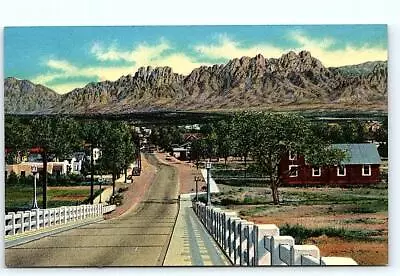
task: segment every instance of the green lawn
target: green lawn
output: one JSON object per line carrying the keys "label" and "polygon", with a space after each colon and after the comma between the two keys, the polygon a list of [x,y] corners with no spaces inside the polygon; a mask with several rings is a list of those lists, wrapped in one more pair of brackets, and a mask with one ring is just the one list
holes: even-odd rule
{"label": "green lawn", "polygon": [[[48,189],[47,193],[48,199],[48,208],[63,206],[68,206],[82,204],[84,200],[88,198],[90,191],[90,186],[86,189],[74,189],[71,187],[57,187],[57,189]],[[13,211],[26,210],[32,208],[33,196],[33,187],[29,186],[19,185],[10,185],[5,187],[5,206],[6,212]],[[43,206],[42,205],[42,188],[39,186],[37,189],[37,199],[39,207]]]}

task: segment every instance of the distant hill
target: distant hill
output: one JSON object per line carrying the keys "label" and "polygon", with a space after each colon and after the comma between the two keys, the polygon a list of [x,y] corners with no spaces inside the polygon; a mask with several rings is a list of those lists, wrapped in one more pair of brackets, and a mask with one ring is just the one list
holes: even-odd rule
{"label": "distant hill", "polygon": [[338,72],[344,76],[347,77],[355,77],[366,76],[373,72],[374,68],[377,67],[383,67],[387,68],[387,61],[369,61],[364,63],[355,65],[350,65],[339,67],[330,67],[329,69],[334,72]]}
{"label": "distant hill", "polygon": [[21,80],[11,77],[4,79],[4,105],[5,113],[44,113],[49,112],[50,108],[57,104],[61,96],[54,91],[42,85],[36,85],[28,80]]}
{"label": "distant hill", "polygon": [[[196,68],[187,76],[174,73],[170,67],[143,67],[131,75],[123,76],[117,80],[91,83],[82,88],[77,88],[66,94],[58,96],[50,93],[55,98],[47,97],[48,101],[53,101],[53,106],[46,100],[42,110],[36,105],[32,103],[36,111],[62,113],[126,113],[138,111],[165,110],[220,110],[246,108],[290,109],[302,108],[353,109],[368,109],[372,107],[379,110],[387,110],[387,62],[369,62],[358,65],[330,68],[324,67],[320,61],[312,56],[310,52],[303,51],[299,53],[290,52],[278,58],[264,58],[261,54],[254,57],[244,57],[232,59],[228,63]],[[7,102],[13,102],[12,108],[5,109],[13,113],[19,113],[26,109],[27,101],[21,102],[20,107],[13,97],[18,94],[6,91]],[[30,97],[31,101],[37,101],[39,97]]]}

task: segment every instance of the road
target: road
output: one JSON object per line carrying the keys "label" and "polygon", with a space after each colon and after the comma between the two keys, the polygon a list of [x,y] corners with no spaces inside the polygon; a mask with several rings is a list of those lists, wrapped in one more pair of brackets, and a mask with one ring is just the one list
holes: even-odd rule
{"label": "road", "polygon": [[5,250],[5,262],[8,267],[33,267],[94,266],[98,267],[107,266],[161,266],[164,260],[175,222],[178,210],[178,179],[176,168],[159,163],[154,156],[148,155],[149,162],[158,168],[157,176],[151,186],[145,200],[133,212],[127,213],[117,218],[96,223],[77,228],[14,247]]}

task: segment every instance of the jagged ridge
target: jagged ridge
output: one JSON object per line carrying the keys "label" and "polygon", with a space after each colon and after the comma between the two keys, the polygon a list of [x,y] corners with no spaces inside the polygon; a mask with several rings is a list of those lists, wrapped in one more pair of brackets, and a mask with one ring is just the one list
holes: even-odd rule
{"label": "jagged ridge", "polygon": [[[158,109],[196,110],[256,107],[268,107],[280,105],[319,104],[353,105],[357,107],[369,104],[376,104],[386,108],[387,94],[387,62],[375,62],[350,67],[328,68],[324,67],[321,62],[305,50],[299,53],[290,52],[277,59],[273,58],[268,59],[259,54],[253,58],[245,57],[232,59],[226,64],[210,66],[204,66],[194,69],[189,75],[185,76],[173,72],[170,67],[142,67],[133,75],[123,76],[115,82],[109,81],[88,84],[83,88],[76,89],[62,96],[60,101],[55,103],[52,108],[52,112],[99,113],[117,113]],[[351,74],[345,73],[352,70]]]}

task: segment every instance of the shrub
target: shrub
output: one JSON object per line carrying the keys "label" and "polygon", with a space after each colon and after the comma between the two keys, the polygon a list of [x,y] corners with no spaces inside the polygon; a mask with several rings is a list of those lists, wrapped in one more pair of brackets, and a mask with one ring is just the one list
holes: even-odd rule
{"label": "shrub", "polygon": [[327,227],[310,229],[298,224],[294,225],[284,224],[280,229],[280,235],[288,235],[294,237],[296,244],[303,244],[305,240],[311,237],[318,237],[324,235],[331,237],[338,237],[343,238],[347,240],[375,240],[375,236],[379,235],[380,233],[379,231],[371,230],[350,230],[342,228]]}

